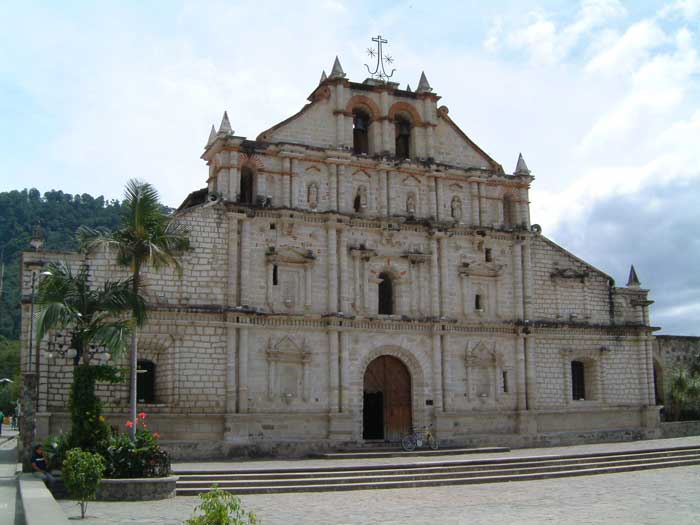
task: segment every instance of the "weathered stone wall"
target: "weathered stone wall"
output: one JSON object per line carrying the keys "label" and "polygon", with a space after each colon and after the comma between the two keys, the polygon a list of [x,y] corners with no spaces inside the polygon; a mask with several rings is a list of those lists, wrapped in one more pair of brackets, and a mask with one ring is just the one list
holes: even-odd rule
{"label": "weathered stone wall", "polygon": [[656,394],[662,404],[667,402],[672,374],[677,369],[688,369],[693,362],[697,362],[700,357],[700,337],[663,335],[655,336],[654,348],[654,367],[656,383]]}

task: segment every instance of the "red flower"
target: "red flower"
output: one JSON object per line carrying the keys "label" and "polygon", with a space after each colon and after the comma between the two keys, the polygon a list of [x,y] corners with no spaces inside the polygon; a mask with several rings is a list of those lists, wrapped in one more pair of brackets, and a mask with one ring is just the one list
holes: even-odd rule
{"label": "red flower", "polygon": [[128,420],[127,422],[126,420],[125,426],[129,428],[133,427],[134,423],[130,420]]}
{"label": "red flower", "polygon": [[154,432],[153,435],[154,438],[160,438],[160,434],[158,432]]}
{"label": "red flower", "polygon": [[138,412],[138,417],[143,420],[144,419],[146,419],[147,415],[145,412],[140,412],[139,414]]}

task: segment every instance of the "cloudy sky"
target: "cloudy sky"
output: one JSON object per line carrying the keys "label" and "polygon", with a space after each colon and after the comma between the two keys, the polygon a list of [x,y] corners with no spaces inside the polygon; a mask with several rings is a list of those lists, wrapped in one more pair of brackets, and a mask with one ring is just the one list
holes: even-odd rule
{"label": "cloudy sky", "polygon": [[337,53],[349,78],[362,82],[369,38],[381,32],[389,41],[387,51],[395,58],[397,81],[416,87],[422,69],[457,123],[510,172],[521,150],[536,179],[531,193],[533,222],[541,224],[546,235],[625,284],[630,263],[634,263],[643,285],[653,292],[652,322],[668,333],[700,336],[700,0],[657,2],[642,0],[443,2],[398,2],[331,0],[312,2],[223,1],[67,2],[0,2],[0,191],[29,187],[118,198],[127,179],[138,176],[155,184],[167,204],[176,207],[189,192],[205,185],[206,169],[199,157],[211,126],[227,108],[235,133],[251,138],[299,109]]}

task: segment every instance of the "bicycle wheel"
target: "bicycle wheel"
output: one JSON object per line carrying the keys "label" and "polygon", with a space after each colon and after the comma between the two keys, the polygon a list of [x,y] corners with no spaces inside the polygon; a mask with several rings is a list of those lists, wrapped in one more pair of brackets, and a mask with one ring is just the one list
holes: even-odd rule
{"label": "bicycle wheel", "polygon": [[431,435],[428,438],[428,446],[433,450],[437,450],[439,445],[438,440],[435,436]]}
{"label": "bicycle wheel", "polygon": [[415,450],[416,446],[416,441],[414,436],[412,435],[407,435],[402,438],[402,448],[406,451],[411,451]]}

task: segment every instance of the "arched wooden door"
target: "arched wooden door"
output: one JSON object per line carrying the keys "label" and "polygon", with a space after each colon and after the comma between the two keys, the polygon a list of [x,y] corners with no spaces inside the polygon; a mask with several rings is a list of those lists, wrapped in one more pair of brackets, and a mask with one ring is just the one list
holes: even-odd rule
{"label": "arched wooden door", "polygon": [[381,439],[392,442],[399,442],[403,436],[411,431],[411,379],[408,369],[399,359],[392,356],[380,356],[372,361],[368,366],[364,375],[363,398],[363,439]]}

